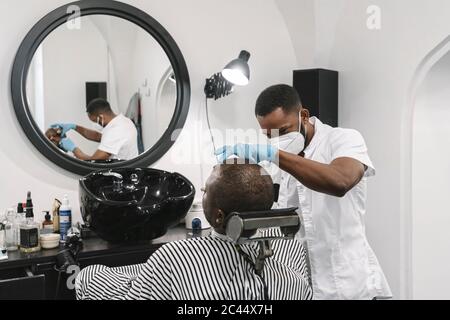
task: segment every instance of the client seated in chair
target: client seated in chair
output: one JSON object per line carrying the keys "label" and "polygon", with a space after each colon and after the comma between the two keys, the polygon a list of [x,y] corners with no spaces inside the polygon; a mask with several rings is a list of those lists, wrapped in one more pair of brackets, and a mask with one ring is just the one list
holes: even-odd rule
{"label": "client seated in chair", "polygon": [[59,145],[62,139],[60,133],[54,128],[50,128],[46,130],[45,134],[48,140],[50,140],[55,146],[59,148]]}
{"label": "client seated in chair", "polygon": [[115,268],[97,265],[87,267],[81,271],[76,280],[76,291],[77,299],[142,299],[165,300],[260,300],[267,298],[274,300],[291,300],[312,299],[312,293],[308,280],[308,273],[306,263],[306,253],[301,243],[296,240],[272,240],[273,256],[265,260],[265,265],[260,278],[255,271],[254,264],[249,259],[255,260],[258,255],[258,247],[256,243],[241,244],[239,249],[225,234],[226,217],[233,212],[265,211],[271,209],[274,197],[272,180],[259,165],[245,164],[225,164],[216,166],[206,183],[203,196],[203,205],[206,218],[213,228],[211,235],[206,237],[200,237],[168,243],[152,254],[145,264]]}

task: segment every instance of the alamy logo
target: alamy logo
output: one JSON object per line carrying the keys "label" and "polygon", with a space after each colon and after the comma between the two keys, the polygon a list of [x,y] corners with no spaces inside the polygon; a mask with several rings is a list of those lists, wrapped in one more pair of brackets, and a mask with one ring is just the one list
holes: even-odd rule
{"label": "alamy logo", "polygon": [[75,281],[77,276],[80,272],[80,267],[76,265],[70,265],[67,269],[66,273],[69,275],[70,273],[70,275],[67,280],[66,283],[68,289],[71,290],[75,289]]}
{"label": "alamy logo", "polygon": [[81,10],[79,6],[75,5],[69,5],[67,9],[67,14],[69,14],[66,25],[69,30],[77,30],[81,29]]}
{"label": "alamy logo", "polygon": [[367,14],[369,15],[367,19],[367,28],[370,30],[380,30],[381,28],[381,8],[376,5],[372,5],[367,8]]}

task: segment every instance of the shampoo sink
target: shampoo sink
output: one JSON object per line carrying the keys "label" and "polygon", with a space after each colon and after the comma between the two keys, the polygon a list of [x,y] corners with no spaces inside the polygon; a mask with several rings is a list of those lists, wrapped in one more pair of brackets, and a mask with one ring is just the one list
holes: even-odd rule
{"label": "shampoo sink", "polygon": [[134,242],[150,240],[164,235],[169,227],[174,226],[184,218],[191,206],[195,195],[195,188],[188,179],[177,173],[171,173],[154,169],[144,168],[140,169],[125,168],[95,172],[79,180],[79,190],[81,213],[84,221],[97,235],[105,240],[116,243],[125,242]]}

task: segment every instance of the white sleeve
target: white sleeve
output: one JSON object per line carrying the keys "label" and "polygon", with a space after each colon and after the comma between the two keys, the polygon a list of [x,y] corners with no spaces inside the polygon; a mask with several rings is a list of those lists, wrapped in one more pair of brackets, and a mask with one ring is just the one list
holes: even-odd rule
{"label": "white sleeve", "polygon": [[352,129],[348,129],[336,128],[330,135],[332,159],[333,160],[340,158],[351,158],[357,160],[363,164],[368,167],[365,173],[365,177],[375,176],[375,169],[369,157],[367,147],[363,137],[358,131]]}
{"label": "white sleeve", "polygon": [[122,147],[126,142],[126,139],[123,138],[123,136],[118,128],[111,128],[111,130],[109,130],[103,134],[101,140],[100,144],[98,148],[100,150],[108,153],[117,156],[119,152]]}

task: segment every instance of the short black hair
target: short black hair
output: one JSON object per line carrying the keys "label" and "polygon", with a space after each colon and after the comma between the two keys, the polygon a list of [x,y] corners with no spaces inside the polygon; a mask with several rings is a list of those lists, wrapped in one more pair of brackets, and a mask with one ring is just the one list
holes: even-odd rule
{"label": "short black hair", "polygon": [[218,176],[211,191],[213,199],[217,208],[221,209],[227,215],[233,212],[240,212],[261,211],[270,210],[274,202],[274,191],[273,182],[269,174],[260,166],[256,164],[219,164],[214,169]]}
{"label": "short black hair", "polygon": [[110,113],[112,110],[110,105],[108,101],[102,98],[98,98],[93,100],[87,105],[86,112],[89,114]]}
{"label": "short black hair", "polygon": [[296,89],[288,85],[282,84],[278,84],[270,87],[264,90],[259,96],[256,102],[255,111],[255,116],[265,116],[271,113],[277,109],[277,108],[281,107],[285,113],[289,113],[298,110],[302,105],[300,97]]}

